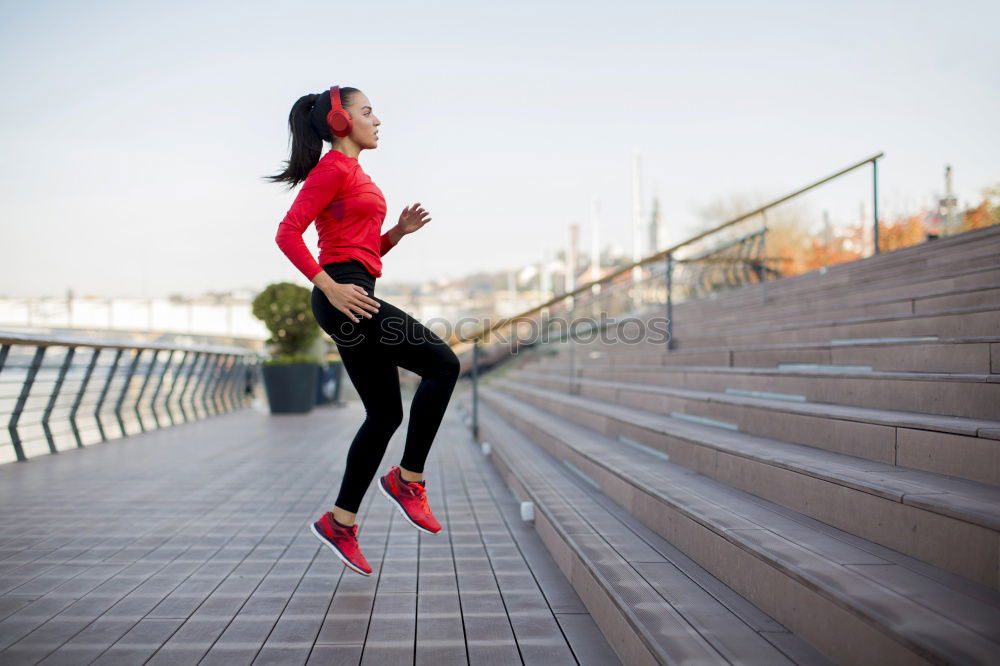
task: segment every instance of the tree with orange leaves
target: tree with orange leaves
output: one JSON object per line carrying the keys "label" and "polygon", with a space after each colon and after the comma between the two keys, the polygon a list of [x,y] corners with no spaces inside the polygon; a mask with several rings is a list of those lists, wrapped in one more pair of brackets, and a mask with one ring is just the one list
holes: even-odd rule
{"label": "tree with orange leaves", "polygon": [[966,210],[961,215],[960,230],[965,231],[996,224],[1000,224],[1000,184],[982,190],[983,200],[978,206]]}

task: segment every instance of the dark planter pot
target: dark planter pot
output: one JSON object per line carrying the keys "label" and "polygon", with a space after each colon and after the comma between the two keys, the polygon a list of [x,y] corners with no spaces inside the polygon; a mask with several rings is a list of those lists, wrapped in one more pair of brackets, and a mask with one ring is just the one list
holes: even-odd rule
{"label": "dark planter pot", "polygon": [[271,413],[309,413],[316,404],[318,369],[318,363],[311,362],[280,365],[262,365],[264,385]]}

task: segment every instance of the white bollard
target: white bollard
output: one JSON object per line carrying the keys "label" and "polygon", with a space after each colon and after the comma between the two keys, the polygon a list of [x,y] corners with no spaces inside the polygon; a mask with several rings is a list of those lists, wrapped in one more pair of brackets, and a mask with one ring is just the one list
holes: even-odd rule
{"label": "white bollard", "polygon": [[489,442],[485,441],[481,443],[481,450],[483,455],[486,456],[490,455],[491,451],[491,446]]}
{"label": "white bollard", "polygon": [[522,501],[520,505],[521,515],[522,520],[528,522],[534,522],[534,506],[533,502],[529,501]]}

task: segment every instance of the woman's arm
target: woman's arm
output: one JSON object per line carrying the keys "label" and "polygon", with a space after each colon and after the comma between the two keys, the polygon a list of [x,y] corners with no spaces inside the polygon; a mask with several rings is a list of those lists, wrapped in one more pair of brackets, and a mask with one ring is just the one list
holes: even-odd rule
{"label": "woman's arm", "polygon": [[402,211],[399,221],[395,226],[383,234],[380,239],[380,255],[384,255],[397,244],[402,237],[419,229],[430,220],[429,214],[420,204],[416,203]]}
{"label": "woman's arm", "polygon": [[[280,223],[274,240],[281,250],[306,278],[314,282],[316,277],[326,274],[309,251],[302,237],[303,232],[315,219],[321,210],[335,198],[344,180],[344,172],[336,163],[316,165],[308,174],[286,215]],[[320,277],[321,282],[327,282]]]}
{"label": "woman's arm", "polygon": [[333,279],[321,266],[320,272],[315,275],[310,281],[313,283],[325,293],[331,288],[338,284]]}
{"label": "woman's arm", "polygon": [[382,234],[380,241],[380,256],[384,256],[390,249],[396,245],[404,234],[400,229],[398,225],[397,225]]}

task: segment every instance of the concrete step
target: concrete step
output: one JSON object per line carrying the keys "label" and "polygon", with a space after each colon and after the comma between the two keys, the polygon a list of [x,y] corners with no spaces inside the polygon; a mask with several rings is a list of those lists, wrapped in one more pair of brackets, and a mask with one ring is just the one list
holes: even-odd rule
{"label": "concrete step", "polygon": [[[527,385],[520,376],[515,380],[497,380],[489,384],[527,403],[617,439],[634,442],[667,454],[671,461],[844,530],[988,586],[1000,588],[1000,487],[931,473],[732,430],[726,422],[691,421],[692,415],[678,412],[671,415],[609,403],[592,397],[562,394],[549,389]],[[958,541],[967,546],[957,551],[953,546]]]}
{"label": "concrete step", "polygon": [[[632,446],[628,446],[551,413],[532,406],[488,386],[482,386],[479,396],[509,423],[550,454],[569,463],[606,495],[749,601],[839,663],[907,664],[920,663],[996,663],[1000,658],[1000,596],[997,592],[731,487]],[[499,449],[507,443],[490,441]]]}
{"label": "concrete step", "polygon": [[[865,283],[876,283],[902,279],[924,279],[929,275],[946,275],[969,267],[965,262],[970,259],[981,266],[989,266],[989,260],[981,257],[997,256],[993,264],[1000,263],[1000,225],[971,231],[941,243],[926,243],[820,269],[803,274],[785,277],[769,282],[767,288],[769,296],[778,301],[820,289],[850,289]],[[746,300],[746,292],[759,290],[759,285],[749,285],[744,287],[718,292],[715,299],[722,305],[728,300],[741,301]]]}
{"label": "concrete step", "polygon": [[[857,318],[914,314],[921,314],[955,308],[963,309],[989,307],[997,308],[997,288],[1000,283],[1000,266],[980,274],[990,278],[977,284],[945,285],[938,281],[931,284],[906,284],[904,298],[899,292],[904,288],[896,287],[879,293],[894,293],[892,297],[885,298],[866,290],[838,299],[815,297],[789,305],[761,304],[760,297],[747,294],[743,302],[730,304],[718,309],[711,299],[675,304],[673,314],[676,337],[687,331],[700,332],[706,330],[716,333],[765,326],[801,326],[811,322],[833,322]],[[666,329],[661,319],[667,314],[661,305],[648,311],[628,317],[629,323],[623,327],[629,331],[636,331],[638,321],[652,334],[650,318],[655,317],[658,324],[657,330]],[[949,277],[948,282],[958,282],[957,278]],[[630,343],[635,341],[637,334],[633,333]],[[624,320],[624,316],[618,315],[615,319]]]}
{"label": "concrete step", "polygon": [[[624,343],[597,348],[594,344],[582,343],[575,345],[574,360],[576,364],[610,366],[641,364],[666,366],[689,365],[728,367],[774,367],[782,363],[811,363],[829,365],[868,365],[875,371],[896,372],[946,372],[1000,374],[1000,337],[990,336],[958,338],[939,338],[934,335],[896,338],[848,338],[812,343],[735,345],[712,348],[664,350],[664,345],[651,345],[640,348]],[[540,349],[530,362],[541,367],[568,363],[570,343],[555,343]]]}
{"label": "concrete step", "polygon": [[504,422],[486,403],[479,403],[480,438],[492,442],[490,458],[517,498],[533,504],[535,529],[624,664],[702,663],[707,664],[828,664],[833,663],[725,585],[601,493],[582,483],[579,477]]}
{"label": "concrete step", "polygon": [[725,315],[749,315],[766,308],[811,308],[829,303],[833,306],[847,305],[960,289],[978,288],[995,283],[1000,275],[1000,257],[991,254],[957,266],[940,267],[931,272],[902,271],[898,274],[861,284],[853,283],[822,283],[784,295],[775,294],[775,287],[788,278],[781,278],[766,285],[750,285],[739,288],[714,292],[705,298],[681,301],[674,304],[675,313],[679,316],[707,319]]}
{"label": "concrete step", "polygon": [[[911,314],[879,315],[824,320],[801,324],[782,324],[770,325],[759,323],[728,332],[717,332],[710,326],[687,325],[680,319],[674,326],[675,347],[680,348],[702,348],[711,346],[780,343],[826,342],[834,339],[933,336],[941,338],[985,336],[1000,337],[1000,306],[969,307]],[[644,344],[653,346],[653,342],[637,343],[637,349]]]}
{"label": "concrete step", "polygon": [[812,323],[801,326],[793,325],[770,328],[764,326],[751,330],[709,337],[704,330],[693,331],[686,340],[683,326],[678,336],[678,346],[703,346],[714,339],[734,344],[746,344],[752,342],[811,342],[850,338],[873,338],[927,336],[948,337],[1000,336],[1000,308],[990,306],[982,308],[962,308],[908,315],[896,315],[852,318],[833,321]]}
{"label": "concrete step", "polygon": [[707,298],[675,303],[675,315],[679,318],[707,319],[729,314],[737,316],[753,313],[763,307],[809,307],[822,303],[841,305],[908,295],[916,295],[995,284],[1000,276],[1000,235],[997,240],[991,245],[973,245],[972,255],[959,257],[951,264],[922,265],[926,258],[920,256],[897,260],[897,269],[877,275],[851,274],[848,269],[859,261],[832,267],[825,273],[818,271],[805,275],[791,276],[768,282],[766,286],[767,300],[763,299],[765,288],[760,284],[713,292]]}
{"label": "concrete step", "polygon": [[912,285],[907,288],[907,293],[898,293],[889,297],[877,297],[865,292],[850,298],[832,299],[816,298],[804,303],[756,305],[724,312],[706,313],[703,317],[674,308],[675,324],[679,324],[683,318],[684,325],[693,327],[709,325],[716,331],[730,330],[760,322],[772,324],[789,324],[867,316],[922,313],[939,311],[944,309],[1000,306],[1000,281],[972,287],[929,290],[923,285]]}
{"label": "concrete step", "polygon": [[940,372],[896,372],[876,371],[866,365],[787,363],[774,368],[626,364],[594,365],[582,361],[571,364],[550,362],[544,369],[557,375],[582,377],[738,394],[781,394],[784,399],[995,420],[1000,418],[1000,374]]}
{"label": "concrete step", "polygon": [[[813,290],[830,291],[849,289],[852,285],[866,288],[905,278],[919,281],[971,268],[983,268],[996,265],[1000,252],[1000,242],[994,240],[989,243],[969,243],[964,248],[950,252],[945,255],[932,255],[925,247],[923,252],[909,257],[887,257],[881,261],[866,265],[863,260],[844,265],[844,271],[838,271],[832,266],[825,273],[821,270],[814,272],[815,280],[812,284],[806,282],[782,284],[773,296],[779,301],[798,297]],[[770,296],[772,291],[769,284],[768,291]]]}
{"label": "concrete step", "polygon": [[[906,261],[893,273],[881,275],[877,279],[839,276],[832,270],[827,274],[816,273],[810,281],[802,282],[802,276],[793,276],[769,282],[765,285],[752,285],[714,292],[705,298],[674,303],[676,318],[703,320],[729,315],[738,316],[751,316],[762,309],[787,307],[807,309],[828,303],[832,306],[853,305],[870,301],[972,288],[996,283],[1000,277],[1000,242],[996,248],[976,248],[977,256],[966,258],[952,265],[938,265],[932,268],[915,265],[913,260]],[[683,283],[683,274],[676,277]],[[606,307],[598,304],[599,310]]]}
{"label": "concrete step", "polygon": [[[673,311],[675,323],[684,322],[697,326],[709,323],[715,326],[734,321],[739,322],[782,320],[793,316],[819,316],[823,313],[837,313],[836,317],[855,316],[890,311],[935,311],[952,307],[966,307],[994,303],[996,295],[988,291],[1000,285],[1000,252],[996,257],[990,256],[986,266],[948,268],[932,275],[902,275],[892,279],[863,285],[824,286],[802,292],[794,298],[776,299],[770,282],[766,291],[758,284],[735,289],[713,292],[708,297],[691,300],[674,300]],[[625,295],[616,293],[589,303],[580,298],[575,311],[577,316],[596,316],[603,311],[609,311],[620,317],[623,306],[632,309]],[[633,312],[629,318],[644,320],[665,315],[666,305],[662,302],[644,306],[641,312]],[[659,297],[663,299],[663,288],[659,284]]]}
{"label": "concrete step", "polygon": [[[897,465],[1000,486],[1000,421],[791,400],[784,396],[761,394],[755,396],[584,378],[579,378],[572,383],[574,394],[602,400],[609,403],[649,410],[662,414],[678,413],[731,425],[734,429],[748,434],[782,440],[891,465]],[[511,380],[569,393],[569,378],[521,369],[507,375]]]}

